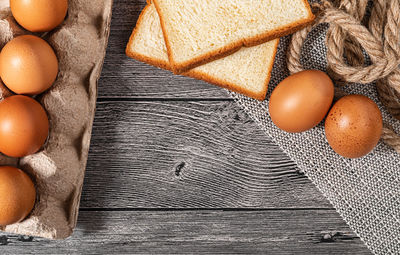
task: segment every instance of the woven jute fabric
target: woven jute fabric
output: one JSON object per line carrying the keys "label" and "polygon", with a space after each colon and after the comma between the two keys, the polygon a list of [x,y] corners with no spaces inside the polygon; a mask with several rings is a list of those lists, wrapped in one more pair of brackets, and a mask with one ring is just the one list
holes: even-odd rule
{"label": "woven jute fabric", "polygon": [[[400,155],[392,148],[381,141],[373,152],[362,158],[356,159],[346,159],[336,154],[330,147],[325,137],[324,129],[322,124],[311,130],[300,134],[292,134],[279,130],[271,121],[268,110],[268,100],[272,91],[278,83],[289,75],[287,67],[287,49],[290,42],[290,36],[281,39],[266,100],[262,102],[254,100],[236,93],[229,92],[235,100],[259,125],[272,140],[290,157],[309,178],[332,204],[347,223],[360,237],[374,254],[400,254]],[[309,33],[302,50],[301,61],[303,68],[327,71],[327,52],[326,43],[327,24],[320,24]],[[344,92],[350,94],[363,94],[374,100],[382,111],[384,122],[391,126],[396,133],[400,134],[400,123],[388,113],[378,98],[377,88],[375,83],[369,84],[353,84],[340,87]]]}
{"label": "woven jute fabric", "polygon": [[[339,86],[355,82],[364,83],[376,82],[377,90],[381,101],[389,112],[396,118],[400,120],[400,29],[400,0],[377,0],[373,1],[367,0],[323,0],[313,4],[317,17],[314,23],[293,34],[288,54],[288,69],[293,73],[304,70],[301,61],[301,52],[305,39],[314,26],[323,23],[329,23],[326,41],[327,49],[328,72],[337,84],[336,97],[346,96],[345,92],[341,90]],[[394,132],[390,125],[384,123],[382,140],[400,153],[400,136]],[[369,62],[365,57],[367,53]]]}

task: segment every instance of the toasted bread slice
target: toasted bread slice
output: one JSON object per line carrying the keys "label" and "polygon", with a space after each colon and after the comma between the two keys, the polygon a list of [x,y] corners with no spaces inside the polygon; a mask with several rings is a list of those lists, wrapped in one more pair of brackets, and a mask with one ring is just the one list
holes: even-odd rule
{"label": "toasted bread slice", "polygon": [[191,1],[187,0],[153,0],[159,14],[171,67],[175,73],[180,73],[222,57],[229,55],[244,46],[254,46],[291,33],[315,20],[307,0],[226,0],[222,1],[204,0]]}
{"label": "toasted bread slice", "polygon": [[[243,94],[256,99],[261,100],[265,99],[271,72],[279,40],[278,39],[256,46],[247,48],[245,47],[233,54],[226,57],[195,68],[188,71],[184,75],[202,80]],[[167,70],[171,70],[166,47],[161,27],[160,20],[156,11],[154,4],[146,6],[142,12],[130,38],[129,42],[126,49],[126,54],[133,58]]]}

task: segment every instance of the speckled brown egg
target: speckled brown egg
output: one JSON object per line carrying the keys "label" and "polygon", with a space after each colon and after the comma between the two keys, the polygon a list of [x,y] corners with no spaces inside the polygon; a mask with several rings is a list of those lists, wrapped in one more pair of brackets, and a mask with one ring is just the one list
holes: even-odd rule
{"label": "speckled brown egg", "polygon": [[29,214],[32,210],[34,206],[36,198],[36,192],[35,187],[32,181],[28,175],[21,170],[17,168],[9,166],[1,166],[0,169],[0,226],[4,226],[16,223],[21,221],[25,219]]}
{"label": "speckled brown egg", "polygon": [[350,95],[342,98],[336,102],[328,114],[325,124],[325,129],[326,137],[330,145],[335,152],[344,157],[351,158],[358,158],[364,156],[373,150],[379,141],[382,133],[382,128],[383,126],[381,113],[376,103],[367,97],[362,95]]}
{"label": "speckled brown egg", "polygon": [[306,131],[318,125],[324,118],[328,112],[333,101],[334,93],[334,86],[332,81],[326,73],[316,70],[307,70],[292,75],[285,79],[275,88],[270,97],[269,112],[272,120],[275,125],[284,131],[294,133]]}

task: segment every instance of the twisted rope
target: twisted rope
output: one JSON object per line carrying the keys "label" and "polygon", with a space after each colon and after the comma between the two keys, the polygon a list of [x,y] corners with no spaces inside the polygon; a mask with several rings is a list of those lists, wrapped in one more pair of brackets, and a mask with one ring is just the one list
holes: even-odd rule
{"label": "twisted rope", "polygon": [[[294,34],[288,50],[288,67],[290,72],[294,73],[304,70],[301,61],[301,51],[308,34],[316,26],[322,23],[329,23],[326,41],[327,49],[328,73],[339,85],[350,83],[358,83],[365,84],[375,82],[380,100],[394,117],[400,120],[400,12],[400,0],[374,0],[370,18],[368,24],[364,26],[363,22],[369,0],[325,0],[312,6],[318,17],[314,23],[299,31]],[[400,136],[395,133],[390,125],[384,124],[382,140],[400,154]],[[363,53],[364,49],[373,64],[367,65]],[[343,92],[338,88],[336,96],[343,96]]]}

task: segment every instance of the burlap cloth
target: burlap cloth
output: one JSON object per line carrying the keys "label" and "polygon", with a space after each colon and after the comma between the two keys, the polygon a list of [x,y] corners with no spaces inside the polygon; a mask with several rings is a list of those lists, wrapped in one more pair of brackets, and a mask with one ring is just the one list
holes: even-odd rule
{"label": "burlap cloth", "polygon": [[[346,159],[336,154],[330,147],[325,137],[323,125],[301,134],[290,134],[280,130],[272,123],[268,111],[268,100],[272,91],[279,82],[289,75],[286,60],[286,52],[289,42],[289,36],[281,39],[266,99],[263,103],[232,92],[228,92],[235,100],[259,125],[274,142],[279,145],[309,178],[332,204],[347,223],[360,237],[374,254],[400,254],[400,155],[381,141],[374,151],[365,157],[358,159]],[[310,33],[303,49],[302,62],[306,69],[317,69],[325,71],[327,66],[326,55],[325,37],[327,25],[321,24]],[[400,123],[387,112],[378,99],[375,84],[364,85],[356,84],[346,86],[342,89],[351,94],[364,94],[377,102],[383,114],[384,121],[392,125],[398,134],[400,130]]]}

